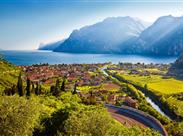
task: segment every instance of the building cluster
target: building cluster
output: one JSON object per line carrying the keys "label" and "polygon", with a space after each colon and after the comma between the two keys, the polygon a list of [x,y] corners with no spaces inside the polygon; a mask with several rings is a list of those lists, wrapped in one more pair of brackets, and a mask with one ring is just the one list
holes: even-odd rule
{"label": "building cluster", "polygon": [[107,90],[97,90],[99,91],[91,92],[86,92],[88,93],[77,91],[79,92],[77,92],[80,97],[82,98],[89,99],[90,97],[94,97],[95,98],[97,103],[102,103],[104,102],[109,104],[116,105],[118,103],[120,103],[122,105],[126,105],[134,108],[138,108],[138,101],[128,96],[121,96],[117,94],[113,93],[111,93]]}
{"label": "building cluster", "polygon": [[58,78],[58,77],[62,78],[66,78],[69,82],[77,81],[79,86],[86,85],[98,85],[102,83],[104,79],[104,77],[100,74],[98,72],[98,68],[103,64],[89,64],[91,65],[83,64],[74,64],[72,65],[61,64],[57,65],[40,65],[26,66],[22,66],[23,69],[26,74],[26,77],[30,79],[33,83],[38,83],[36,82],[50,84],[54,83],[53,77],[54,78]]}
{"label": "building cluster", "polygon": [[129,63],[120,63],[117,65],[115,65],[108,67],[108,70],[120,71],[120,73],[135,74],[135,75],[144,76],[150,76],[151,74],[156,75],[160,75],[165,76],[166,73],[163,71],[168,71],[168,70],[170,66],[171,65],[165,64],[151,64],[153,63],[149,64],[139,63],[135,64]]}
{"label": "building cluster", "polygon": [[[102,74],[101,73],[100,68],[107,64],[74,64],[70,65],[66,64],[52,65],[45,64],[43,65],[22,66],[21,67],[24,71],[26,75],[26,78],[28,78],[34,83],[39,83],[43,84],[54,85],[55,83],[55,79],[60,78],[67,79],[66,88],[64,89],[69,90],[73,89],[75,83],[77,83],[77,86],[104,86],[105,84],[105,87],[97,89],[98,90],[90,90],[93,92],[81,92],[77,90],[78,95],[82,98],[89,99],[90,97],[94,97],[97,103],[103,103],[103,102],[111,104],[115,104],[119,103],[123,104],[136,108],[138,107],[138,102],[130,97],[128,96],[122,96],[118,93],[114,92],[110,92],[110,90],[116,87],[116,84],[112,81],[108,79]],[[124,66],[129,68],[129,67],[133,68],[134,67],[128,66]],[[121,67],[116,67],[117,69],[121,69]],[[130,72],[138,72],[134,70]]]}

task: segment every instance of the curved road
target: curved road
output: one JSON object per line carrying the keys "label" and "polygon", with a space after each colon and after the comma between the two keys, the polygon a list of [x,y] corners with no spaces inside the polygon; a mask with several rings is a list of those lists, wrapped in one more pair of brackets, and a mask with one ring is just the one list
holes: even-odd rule
{"label": "curved road", "polygon": [[[109,109],[108,110],[115,119],[124,124],[124,120],[123,122],[125,116],[128,121],[129,121],[129,117],[133,123],[137,125],[139,125],[144,128],[147,127],[153,128],[154,129],[159,132],[164,136],[168,136],[168,133],[167,132],[161,123],[156,119],[150,115],[138,110],[127,106],[123,106],[119,107],[111,105],[106,104],[105,106]],[[136,122],[133,122],[134,121]]]}
{"label": "curved road", "polygon": [[130,117],[128,117],[125,115],[119,114],[117,111],[117,110],[110,108],[108,108],[108,112],[111,114],[112,118],[113,118],[119,122],[127,127],[138,126],[136,127],[144,128],[142,129],[149,127],[140,122]]}

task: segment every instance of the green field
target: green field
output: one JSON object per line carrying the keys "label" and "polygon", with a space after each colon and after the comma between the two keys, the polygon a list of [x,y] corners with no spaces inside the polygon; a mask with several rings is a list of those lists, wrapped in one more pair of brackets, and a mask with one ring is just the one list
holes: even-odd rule
{"label": "green field", "polygon": [[173,78],[165,79],[164,79],[160,76],[156,75],[146,76],[130,75],[129,75],[123,74],[125,75],[120,75],[126,79],[126,80],[131,81],[135,83],[137,83],[142,86],[145,86],[143,85],[147,84],[148,88],[155,91],[165,94],[170,94],[183,92],[183,81],[177,80]]}
{"label": "green field", "polygon": [[133,75],[125,74],[120,74],[120,76],[124,78],[124,79],[129,81],[135,84],[138,84],[139,86],[143,86],[147,85],[147,88],[154,92],[157,95],[164,95],[165,99],[169,106],[173,108],[177,115],[183,115],[183,101],[176,99],[178,98],[172,95],[177,94],[183,92],[183,81],[174,79],[174,78],[163,79],[162,77],[158,75],[144,76]]}

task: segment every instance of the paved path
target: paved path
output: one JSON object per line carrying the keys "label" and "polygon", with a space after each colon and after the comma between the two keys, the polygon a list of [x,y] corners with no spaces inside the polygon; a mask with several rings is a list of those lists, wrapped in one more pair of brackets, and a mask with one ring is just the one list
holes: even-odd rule
{"label": "paved path", "polygon": [[150,115],[136,109],[126,106],[119,107],[111,105],[106,104],[106,108],[107,107],[109,112],[112,116],[115,119],[124,124],[124,123],[126,119],[127,126],[133,125],[137,124],[136,125],[141,127],[144,128],[149,127],[154,129],[158,131],[164,136],[168,136],[168,134],[167,132],[161,123],[156,119]]}

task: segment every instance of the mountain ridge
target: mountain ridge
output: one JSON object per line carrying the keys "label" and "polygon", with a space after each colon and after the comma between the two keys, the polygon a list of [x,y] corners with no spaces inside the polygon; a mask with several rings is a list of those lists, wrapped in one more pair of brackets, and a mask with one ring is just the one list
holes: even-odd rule
{"label": "mountain ridge", "polygon": [[134,54],[149,55],[172,56],[176,56],[180,55],[183,51],[183,16],[176,17],[169,15],[167,16],[163,16],[158,18],[153,24],[149,25],[146,24],[141,20],[137,18],[133,18],[128,16],[124,17],[109,17],[100,22],[80,28],[80,29],[73,30],[68,39],[67,39],[62,43],[60,43],[57,47],[53,48],[53,51],[58,52],[81,53],[105,53]]}
{"label": "mountain ridge", "polygon": [[75,53],[80,52],[80,53],[84,52],[93,53],[118,53],[119,51],[118,49],[121,44],[126,41],[132,38],[137,37],[138,37],[141,32],[145,29],[145,26],[138,21],[130,17],[126,16],[127,17],[110,17],[105,19],[101,22],[97,23],[96,24],[84,27],[78,30],[74,30],[66,41],[56,48],[53,50],[58,52],[62,51],[63,52],[71,52]]}

